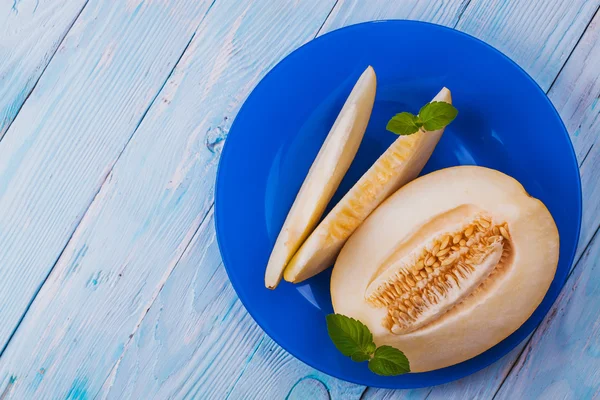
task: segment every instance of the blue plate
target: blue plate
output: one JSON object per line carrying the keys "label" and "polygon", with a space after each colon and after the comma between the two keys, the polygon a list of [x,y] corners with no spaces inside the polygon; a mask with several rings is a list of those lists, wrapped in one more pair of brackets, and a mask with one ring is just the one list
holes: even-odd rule
{"label": "blue plate", "polygon": [[[458,31],[427,23],[404,21],[383,21],[354,25],[324,35],[296,50],[270,71],[248,98],[234,122],[221,155],[216,188],[216,224],[218,243],[230,280],[247,310],[273,340],[306,364],[335,377],[364,385],[389,388],[415,388],[445,383],[478,371],[505,355],[534,330],[550,308],[563,286],[574,257],[581,223],[581,189],[577,162],[568,134],[558,114],[542,90],[520,67],[489,45]],[[416,112],[444,86],[451,89],[459,115],[446,131],[423,172],[464,164],[479,165],[497,169],[518,179],[530,194],[544,202],[554,217],[560,233],[560,258],[555,278],[544,300],[528,321],[509,337],[483,354],[457,365],[435,371],[383,378],[370,372],[366,363],[355,363],[338,352],[328,337],[324,315],[332,312],[329,290],[330,270],[298,286],[283,282],[274,292],[263,287],[265,267],[277,235],[312,162],[358,76],[369,65],[374,66],[378,81],[376,100],[370,122],[357,156],[330,205],[335,204],[397,136],[385,130],[387,120],[398,111]]]}

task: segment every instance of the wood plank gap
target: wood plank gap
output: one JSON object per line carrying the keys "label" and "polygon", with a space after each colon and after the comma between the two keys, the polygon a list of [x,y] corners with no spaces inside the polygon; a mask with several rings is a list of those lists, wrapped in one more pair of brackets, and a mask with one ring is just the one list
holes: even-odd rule
{"label": "wood plank gap", "polygon": [[[68,27],[65,31],[63,36],[57,41],[57,45],[52,54],[48,59],[43,68],[42,71],[33,85],[19,106],[17,111],[14,115],[11,121],[3,128],[0,125],[0,142],[4,137],[9,130],[11,126],[16,119],[24,105],[27,101],[37,86],[38,83],[49,65],[74,25],[77,21],[88,4],[90,0],[85,0],[83,7],[79,11]],[[0,358],[3,351],[6,346],[0,352]],[[37,9],[38,4],[36,4]],[[15,7],[13,4],[13,9]]]}
{"label": "wood plank gap", "polygon": [[529,336],[521,350],[510,367],[507,374],[504,376],[501,383],[496,390],[493,395],[492,400],[495,400],[499,392],[506,381],[511,374],[513,370],[517,364],[523,353],[529,344],[532,338],[537,330],[537,326],[532,333]]}
{"label": "wood plank gap", "polygon": [[[516,365],[535,334],[539,328],[539,325],[529,336],[519,354],[515,359],[508,372],[504,377],[501,384],[499,385],[492,398],[494,400],[500,391],[503,386],[505,382],[511,374]],[[574,264],[573,268],[569,272],[566,279],[562,289],[560,290],[562,291],[571,277],[586,253],[589,249],[590,245],[593,243],[596,236],[600,231],[600,224],[594,233],[586,244],[581,254]],[[552,309],[554,306],[553,302]]]}
{"label": "wood plank gap", "polygon": [[589,155],[591,152],[593,148],[596,143],[594,142],[590,147],[584,156],[580,164],[579,163],[579,168],[581,168]]}
{"label": "wood plank gap", "polygon": [[339,2],[339,0],[336,0],[333,6],[323,21],[317,32],[313,38],[313,39],[317,37],[321,32],[326,23],[329,19],[334,10],[337,6]]}
{"label": "wood plank gap", "polygon": [[457,27],[463,15],[468,7],[471,3],[472,0],[466,0],[466,2],[464,2],[464,7],[462,4],[456,21],[456,22],[453,26],[454,30]]}
{"label": "wood plank gap", "polygon": [[[148,313],[175,269],[176,269],[182,259],[187,253],[191,244],[193,243],[195,238],[199,233],[199,231],[203,228],[207,218],[213,211],[214,205],[214,201],[213,201],[201,220],[198,226],[192,235],[190,240],[186,243],[182,252],[164,278],[145,308],[145,310],[130,335],[128,340],[124,345],[119,358],[110,370],[104,381],[105,384],[113,375],[113,372],[118,369],[122,360],[130,346],[136,333],[142,324]],[[102,392],[98,391],[94,396],[94,400]],[[252,355],[258,350],[258,345]],[[211,6],[215,3],[216,0],[214,0]],[[238,379],[242,376],[243,372]]]}
{"label": "wood plank gap", "polygon": [[[559,70],[546,92],[547,95],[551,90],[559,77],[587,31],[591,22],[592,22],[600,10],[600,5],[599,5],[588,22],[586,29],[584,29]],[[515,359],[507,373],[504,377],[501,383],[496,390],[492,399],[493,400],[497,397],[498,394],[520,359],[523,353],[529,344],[539,327],[539,326],[534,329],[525,342],[523,347]],[[565,280],[562,290],[583,258],[584,255],[587,250],[600,230],[600,224],[594,233],[586,244],[579,257],[575,261]],[[594,145],[592,145],[580,163],[579,168],[582,166]]]}
{"label": "wood plank gap", "polygon": [[[17,332],[20,326],[31,307],[37,297],[63,255],[65,250],[69,245],[82,222],[111,176],[115,165],[121,157],[139,128],[142,122],[169,80],[172,78],[173,73],[192,42],[198,29],[214,5],[217,0],[213,0],[202,18],[196,27],[188,42],[171,69],[168,75],[161,85],[141,116],[132,133],[112,164],[107,170],[108,172],[103,179],[96,192],[85,211],[79,219],[65,244],[59,253],[56,259],[41,283],[36,290],[30,301],[8,339],[0,351],[0,359]],[[83,10],[83,7],[80,12],[69,29],[69,31]],[[202,219],[202,223],[208,214],[208,212]],[[213,208],[211,204],[209,211]],[[186,244],[186,249],[188,245],[191,241]]]}
{"label": "wood plank gap", "polygon": [[[333,6],[330,10],[315,34],[311,40],[313,40],[319,35],[330,16],[340,0],[336,0]],[[239,375],[230,390],[225,400],[227,400],[233,392],[239,381],[243,375],[247,367],[244,367],[243,371]],[[254,356],[263,342],[265,337],[263,336],[254,350],[250,358],[254,357]],[[214,198],[210,206],[211,210],[214,206]],[[193,241],[194,234],[190,243]],[[118,362],[115,366],[116,367],[118,366]],[[125,353],[124,350],[122,357]],[[189,246],[189,243],[186,245]]]}
{"label": "wood plank gap", "polygon": [[102,183],[84,212],[79,220],[75,228],[71,233],[68,239],[58,255],[49,271],[34,293],[27,306],[19,319],[19,320],[9,337],[0,351],[0,359],[1,359],[5,351],[17,332],[34,301],[37,297],[41,289],[46,283],[52,272],[63,255],[65,250],[71,241],[79,226],[87,214],[90,208],[100,193],[101,189],[110,177],[112,172],[112,167],[110,170],[102,180]]}
{"label": "wood plank gap", "polygon": [[8,384],[1,394],[0,395],[0,400],[5,400],[10,393],[13,387],[15,382],[16,382],[16,378],[13,376],[11,376]]}
{"label": "wood plank gap", "polygon": [[[264,341],[265,337],[266,334],[263,334],[263,336],[259,341],[255,347],[247,361],[242,370],[238,376],[235,382],[231,388],[225,399],[225,400],[229,400],[230,397],[241,378],[244,374],[250,362],[254,357],[258,351],[260,347]],[[329,396],[331,399],[331,395],[329,394],[329,390],[327,390]]]}
{"label": "wood plank gap", "polygon": [[599,4],[595,11],[592,15],[585,29],[584,29],[571,50],[565,61],[559,70],[546,92],[547,95],[551,90],[561,74],[563,70],[584,36],[587,31],[589,26],[596,16],[600,10],[600,6]]}

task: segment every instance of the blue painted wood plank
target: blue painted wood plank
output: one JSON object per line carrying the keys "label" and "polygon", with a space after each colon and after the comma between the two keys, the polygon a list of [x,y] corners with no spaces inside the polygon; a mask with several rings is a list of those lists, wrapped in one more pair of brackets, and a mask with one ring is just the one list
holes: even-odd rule
{"label": "blue painted wood plank", "polygon": [[498,394],[497,399],[513,399],[516,392],[524,399],[595,399],[600,397],[600,315],[597,311],[600,307],[600,235],[596,235],[554,306],[535,334]]}
{"label": "blue painted wood plank", "polygon": [[236,385],[231,393],[231,398],[240,400],[251,399],[261,400],[266,398],[271,399],[296,399],[300,400],[311,399],[327,400],[331,399],[360,400],[365,387],[348,383],[315,370],[294,359],[284,350],[269,338],[265,336],[264,341],[258,348],[248,367],[237,381]]}
{"label": "blue painted wood plank", "polygon": [[599,137],[600,127],[600,75],[598,66],[600,66],[600,14],[598,11],[580,41],[549,92],[549,96],[561,115],[571,136],[580,165],[584,162],[592,147]]}
{"label": "blue painted wood plank", "polygon": [[600,4],[599,0],[517,0],[513,1],[497,0],[472,0],[467,7],[458,24],[457,29],[480,38],[508,55],[529,73],[544,90],[548,90],[595,13]]}
{"label": "blue painted wood plank", "polygon": [[1,140],[61,42],[84,6],[88,0],[74,0],[59,2],[52,0],[23,0],[21,1],[6,1],[0,2],[0,140]]}
{"label": "blue painted wood plank", "polygon": [[558,109],[570,133],[581,167],[581,173],[583,196],[583,221],[577,257],[580,257],[584,249],[600,226],[600,176],[598,172],[600,164],[600,146],[597,142],[600,137],[600,77],[598,65],[600,65],[600,12],[598,12],[563,71],[550,92],[550,97]]}
{"label": "blue painted wood plank", "polygon": [[[299,383],[295,386],[291,385],[288,389],[293,389],[290,394],[293,396],[301,396],[305,394],[316,394],[314,395],[324,394],[322,391],[322,384],[314,380],[310,377],[311,372],[284,352],[280,350],[281,352],[279,356],[274,359],[279,360],[286,369],[282,368],[280,373],[286,376],[285,382],[293,382],[292,377],[299,377],[294,383]],[[269,375],[264,373],[265,367],[260,367],[263,363],[260,362],[261,358],[257,358],[254,355],[250,361],[250,364],[242,375],[236,376],[236,373],[222,377],[218,384],[226,388],[227,379],[231,379],[232,375],[236,377],[235,379],[239,379],[237,389],[234,389],[232,399],[236,395],[242,395],[249,390],[253,389],[258,390],[252,385],[259,377],[263,379],[258,381],[262,386],[273,387],[277,386],[277,377],[280,375],[274,374],[269,378]],[[218,144],[226,134],[227,127],[227,123],[223,124],[219,124],[220,121],[216,121],[215,124],[216,128],[209,130],[207,135],[209,147],[218,152]],[[72,381],[71,393],[79,394],[82,393],[89,393],[89,378],[86,378],[83,374],[78,376]],[[260,338],[249,335],[253,343],[258,346],[255,354],[260,354],[264,350],[264,359],[272,361],[268,357],[269,350],[276,351],[276,348],[266,340],[262,342]],[[54,283],[53,290],[57,291],[66,292],[72,291],[70,294],[68,293],[63,294],[63,299],[67,304],[69,298],[73,297],[79,299],[79,297],[74,295],[82,292],[71,289],[75,286],[66,287],[66,284],[58,283]],[[97,326],[91,323],[87,325],[79,325],[79,331],[84,332],[87,334],[91,331],[88,329],[92,326]],[[240,324],[244,322],[243,318],[248,318],[241,310],[239,315],[233,314],[235,318],[235,321],[239,321]],[[213,85],[220,85],[220,80],[223,73],[217,73],[214,78]],[[52,338],[63,342],[63,346],[67,341],[67,335],[60,336],[55,336]],[[397,392],[387,392],[382,395],[388,398],[397,398]],[[121,378],[117,373],[114,377],[116,382],[123,382],[117,379],[127,379],[132,378],[126,374]],[[23,380],[17,380],[18,386],[12,386],[11,390],[15,390],[18,394],[19,385],[23,385]],[[149,235],[143,239],[154,244],[157,240],[153,240]],[[111,232],[119,232],[118,226],[111,225]],[[88,280],[93,283],[94,281],[98,282],[102,280],[97,278],[96,279],[95,275]],[[249,87],[244,87],[243,93],[240,97],[244,97]],[[44,299],[44,301],[50,301],[52,297],[48,294]],[[199,384],[199,390],[206,389],[205,385]],[[63,377],[62,372],[58,373],[55,372],[55,377],[59,376]],[[117,197],[118,190],[114,189],[113,195]],[[208,369],[206,373],[214,373],[213,369]],[[143,181],[137,184],[143,186],[147,183]],[[252,85],[256,82],[252,79],[248,85]],[[115,186],[115,188],[122,188],[127,186],[123,184],[123,186]],[[251,27],[247,27],[247,32],[252,32]],[[117,219],[122,216],[120,215],[110,217]],[[419,393],[415,393],[416,398],[421,398]],[[141,380],[146,379],[150,379],[151,377],[145,376]],[[150,356],[150,353],[143,353],[146,357]],[[170,316],[171,320],[178,319],[173,316]],[[139,378],[135,377],[134,381],[137,382]],[[241,81],[235,81],[241,86]],[[85,317],[79,316],[80,321]],[[449,17],[449,21],[453,21],[455,20]],[[171,99],[167,97],[167,104]],[[181,355],[180,358],[185,358],[185,355]],[[130,183],[130,185],[135,186],[135,183]],[[219,300],[214,300],[217,305]],[[427,6],[425,10],[431,10]],[[177,103],[172,107],[178,107]],[[95,237],[95,233],[89,235]],[[63,352],[63,356],[67,354],[67,352]],[[297,362],[300,366],[299,367],[295,365]],[[153,311],[158,313],[159,309]],[[216,147],[211,146],[216,143]],[[123,200],[123,196],[118,198]],[[94,227],[88,229],[98,229]],[[80,240],[76,236],[75,240]],[[135,357],[133,357],[132,361],[135,361]],[[214,103],[208,103],[212,106]],[[103,202],[106,200],[102,199],[100,200]],[[89,357],[93,356],[93,354],[87,356]],[[44,373],[40,375],[45,375],[45,368]],[[91,212],[95,212],[94,208]],[[0,388],[4,387],[0,384]],[[105,219],[107,214],[104,214]],[[274,393],[281,393],[279,392],[271,392]],[[201,208],[205,207],[203,204]],[[89,225],[96,225],[91,223]],[[60,267],[62,264],[58,263]],[[332,385],[329,383],[325,385]],[[146,319],[142,322],[145,323]],[[122,361],[125,362],[126,358]],[[368,394],[373,392],[369,391]],[[235,99],[237,102],[239,99]],[[158,174],[161,171],[157,171]],[[88,226],[87,222],[85,226]],[[97,299],[96,301],[102,301]],[[54,311],[57,308],[53,308]],[[152,313],[152,307],[150,313]],[[231,323],[235,325],[235,322]],[[46,337],[49,337],[47,333]],[[255,392],[255,394],[261,392]],[[133,212],[133,207],[131,207]]]}
{"label": "blue painted wood plank", "polygon": [[282,399],[286,397],[304,399],[327,399],[330,394],[333,398],[358,399],[363,390],[360,386],[347,384],[315,371],[293,359],[267,337],[252,319],[238,300],[222,265],[216,242],[211,211],[141,324],[123,356],[105,383],[100,398],[115,399],[146,399],[187,398],[210,399]]}
{"label": "blue painted wood plank", "polygon": [[[225,398],[235,383],[235,377],[242,373],[247,362],[255,354],[254,350],[264,335],[242,307],[229,283],[221,261],[215,237],[213,216],[211,211],[193,239],[191,243],[130,342],[126,352],[116,365],[106,383],[101,398],[139,399],[166,398]],[[230,376],[232,379],[222,379],[223,375]]]}
{"label": "blue painted wood plank", "polygon": [[168,4],[151,1],[118,2],[91,0],[66,36],[49,65],[0,144],[0,276],[0,352],[4,347],[80,221],[156,94],[160,90],[212,1],[179,0]]}
{"label": "blue painted wood plank", "polygon": [[346,25],[370,20],[387,19],[411,19],[428,21],[452,27],[475,36],[491,44],[509,56],[531,74],[544,90],[548,89],[555,78],[590,21],[600,2],[596,0],[576,0],[567,2],[562,0],[520,0],[507,2],[503,0],[458,0],[450,1],[438,0],[432,1],[414,0],[398,2],[392,2],[385,0],[373,0],[366,2],[358,0],[340,0],[324,26],[324,31],[329,31]]}
{"label": "blue painted wood plank", "polygon": [[[125,350],[132,343],[130,337],[141,323],[211,206],[216,168],[221,144],[226,135],[231,120],[254,85],[283,56],[315,35],[333,5],[333,1],[289,1],[283,4],[280,0],[253,2],[241,6],[238,0],[223,0],[215,3],[202,22],[186,52],[139,127],[83,219],[5,352],[0,369],[0,376],[16,376],[17,380],[12,390],[16,398],[63,398],[73,390],[94,398]],[[174,10],[175,17],[181,19],[179,12],[188,11],[181,7]],[[41,380],[37,375],[42,367],[45,371]]]}
{"label": "blue painted wood plank", "polygon": [[430,22],[452,27],[456,25],[470,0],[433,0],[429,1],[417,0],[392,1],[386,0],[370,0],[366,2],[362,0],[339,0],[324,25],[320,33],[328,32],[345,26],[367,21],[389,19],[406,19]]}

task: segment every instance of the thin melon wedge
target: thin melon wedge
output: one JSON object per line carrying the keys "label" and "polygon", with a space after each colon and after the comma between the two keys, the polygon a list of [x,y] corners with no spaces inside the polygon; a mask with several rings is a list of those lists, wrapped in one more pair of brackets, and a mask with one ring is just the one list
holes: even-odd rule
{"label": "thin melon wedge", "polygon": [[267,265],[265,276],[265,286],[270,289],[274,289],[280,282],[284,270],[293,255],[315,227],[353,160],[360,145],[369,120],[374,102],[376,87],[376,74],[370,65],[361,75],[347,99],[314,161],[298,193],[279,234]]}
{"label": "thin melon wedge", "polygon": [[[416,178],[428,160],[445,129],[441,129],[436,131],[426,132],[422,130],[409,136],[400,136],[380,157],[330,212],[302,245],[289,263],[284,273],[285,280],[295,283],[303,281],[321,272],[331,266],[346,241],[375,208],[399,188]],[[452,103],[451,92],[444,87],[432,100]]]}

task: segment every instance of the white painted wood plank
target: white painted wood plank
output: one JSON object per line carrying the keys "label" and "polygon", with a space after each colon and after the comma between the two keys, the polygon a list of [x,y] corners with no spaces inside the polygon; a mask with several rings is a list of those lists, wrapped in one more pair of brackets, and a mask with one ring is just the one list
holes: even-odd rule
{"label": "white painted wood plank", "polygon": [[[16,376],[13,394],[21,398],[61,398],[73,391],[86,393],[91,398],[99,391],[139,325],[211,206],[216,167],[221,143],[226,135],[231,119],[253,86],[283,56],[315,35],[334,2],[259,1],[248,3],[242,8],[237,0],[221,0],[214,5],[201,24],[194,39],[97,196],[5,352],[0,369],[0,376]],[[38,377],[40,368],[44,369],[43,380]]]}
{"label": "white painted wood plank", "polygon": [[547,90],[557,75],[600,4],[600,0],[577,0],[566,2],[562,0],[517,0],[508,2],[496,0],[449,0],[422,1],[416,0],[394,2],[383,0],[366,1],[354,0],[340,0],[325,25],[323,31],[329,31],[347,25],[371,20],[392,19],[411,19],[427,21],[450,26],[484,40],[505,53],[530,73],[543,89]]}
{"label": "white painted wood plank", "polygon": [[557,107],[570,133],[581,167],[581,182],[583,193],[583,219],[577,254],[577,259],[581,256],[585,248],[600,225],[600,174],[598,168],[600,164],[600,147],[597,142],[600,137],[600,106],[598,102],[600,98],[600,75],[597,70],[600,62],[600,12],[598,12],[582,39],[578,47],[560,75],[550,93],[550,97]]}
{"label": "white painted wood plank", "polygon": [[561,295],[548,315],[542,323],[498,394],[497,399],[513,399],[516,392],[524,399],[594,399],[600,397],[600,315],[597,311],[600,307],[600,236],[597,235],[578,266],[568,281]]}
{"label": "white painted wood plank", "polygon": [[166,4],[152,1],[136,1],[122,2],[91,0],[63,41],[39,82],[0,144],[0,276],[0,352],[4,347],[37,291],[44,281],[111,168],[133,133],[155,95],[160,89],[191,38],[202,17],[209,8],[210,1],[180,0]]}
{"label": "white painted wood plank", "polygon": [[367,387],[361,399],[362,400],[426,400],[432,388],[426,388],[409,390],[398,390],[380,389],[371,387]]}
{"label": "white painted wood plank", "polygon": [[[578,256],[582,254],[587,244],[598,230],[600,226],[600,156],[599,145],[596,141],[595,145],[591,150],[584,162],[581,168],[580,172],[582,180],[583,198],[583,219],[579,245],[578,248]],[[594,110],[596,115],[598,115],[598,110]]]}
{"label": "white painted wood plank", "polygon": [[555,82],[549,93],[551,100],[559,110],[569,132],[576,151],[577,157],[581,164],[599,136],[600,130],[600,71],[600,13],[597,12],[581,40]]}
{"label": "white painted wood plank", "polygon": [[[77,381],[76,383],[80,384],[84,381],[82,380]],[[80,388],[76,387],[76,391],[79,390],[79,389]],[[218,133],[216,133],[218,134],[216,135],[220,137]],[[218,128],[217,131],[219,131]]]}
{"label": "white painted wood plank", "polygon": [[389,19],[406,19],[424,21],[454,27],[470,0],[434,0],[430,1],[416,0],[391,1],[387,0],[339,0],[323,27],[321,34],[346,26],[367,21]]}
{"label": "white painted wood plank", "polygon": [[548,89],[592,18],[600,3],[600,0],[515,0],[511,1],[497,0],[471,0],[456,28],[482,39],[509,56],[528,72],[544,90]]}
{"label": "white painted wood plank", "polygon": [[550,97],[559,111],[570,133],[581,167],[581,173],[583,196],[583,221],[577,257],[581,256],[583,251],[600,225],[600,176],[599,172],[600,160],[600,147],[597,142],[600,135],[600,77],[598,65],[600,65],[600,12],[598,12],[582,38],[578,46],[550,92]]}
{"label": "white painted wood plank", "polygon": [[[212,211],[203,224],[136,332],[123,358],[114,369],[111,377],[107,380],[105,392],[102,397],[125,399],[158,399],[191,397],[200,398],[225,398],[235,383],[235,378],[243,372],[245,362],[253,356],[255,348],[263,336],[237,299],[222,265],[215,237]],[[231,379],[221,379],[226,375]]]}
{"label": "white painted wood plank", "polygon": [[105,384],[100,398],[113,399],[164,399],[168,398],[231,399],[282,399],[286,397],[305,399],[352,398],[358,399],[363,390],[360,386],[347,384],[315,371],[292,358],[264,334],[239,302],[223,268],[216,242],[211,213],[198,232],[136,332],[123,357]]}
{"label": "white painted wood plank", "polygon": [[501,381],[508,373],[513,363],[521,352],[522,348],[518,347],[508,354],[502,359],[486,368],[474,374],[450,383],[429,388],[397,391],[384,389],[368,388],[361,400],[393,400],[401,399],[414,400],[454,400],[477,399],[491,399],[498,388]]}
{"label": "white painted wood plank", "polygon": [[231,399],[242,400],[250,399],[261,400],[266,398],[271,399],[318,399],[327,400],[332,399],[359,400],[365,388],[362,386],[350,384],[317,371],[296,360],[269,338],[265,336],[264,342],[259,347],[244,374],[242,374],[231,394]]}
{"label": "white painted wood plank", "polygon": [[2,138],[61,42],[88,0],[73,0],[60,2],[53,0],[33,0],[11,1],[0,1],[0,139]]}

